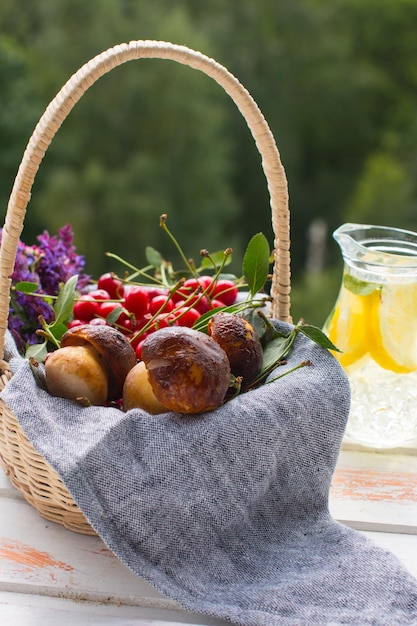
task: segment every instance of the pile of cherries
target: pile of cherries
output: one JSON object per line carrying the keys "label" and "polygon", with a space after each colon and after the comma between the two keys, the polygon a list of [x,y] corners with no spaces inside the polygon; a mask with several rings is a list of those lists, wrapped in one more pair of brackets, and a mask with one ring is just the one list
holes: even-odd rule
{"label": "pile of cherries", "polygon": [[234,304],[238,296],[238,288],[233,281],[225,279],[215,279],[210,276],[201,276],[187,279],[176,288],[171,289],[154,286],[142,286],[125,283],[112,273],[105,273],[99,278],[95,289],[79,297],[73,306],[73,318],[68,327],[87,324],[95,325],[106,324],[116,327],[128,337],[140,360],[142,343],[149,334],[161,328],[178,325],[191,328],[203,314],[213,309]]}

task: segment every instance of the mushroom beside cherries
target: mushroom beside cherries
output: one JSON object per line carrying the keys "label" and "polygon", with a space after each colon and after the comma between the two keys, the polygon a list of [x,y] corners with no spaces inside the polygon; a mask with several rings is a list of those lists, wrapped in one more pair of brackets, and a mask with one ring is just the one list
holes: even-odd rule
{"label": "mushroom beside cherries", "polygon": [[242,381],[241,386],[242,390],[246,390],[255,378],[261,371],[263,359],[263,350],[261,341],[251,323],[240,315],[222,311],[212,317],[208,323],[208,334],[224,349],[230,362],[231,372],[235,377],[239,377]]}
{"label": "mushroom beside cherries", "polygon": [[121,332],[110,326],[94,326],[86,324],[69,329],[62,337],[60,348],[49,354],[45,362],[45,382],[48,392],[52,395],[95,405],[103,405],[108,401],[121,399],[124,381],[130,369],[134,367],[137,361],[135,352],[128,340]]}
{"label": "mushroom beside cherries", "polygon": [[223,403],[230,384],[230,364],[226,354],[219,344],[210,337],[199,331],[184,327],[168,327],[157,331],[146,338],[142,347],[142,361],[129,371],[125,381],[123,392],[123,403],[125,410],[140,408],[154,414],[172,411],[184,414],[194,414],[206,412],[215,409]]}

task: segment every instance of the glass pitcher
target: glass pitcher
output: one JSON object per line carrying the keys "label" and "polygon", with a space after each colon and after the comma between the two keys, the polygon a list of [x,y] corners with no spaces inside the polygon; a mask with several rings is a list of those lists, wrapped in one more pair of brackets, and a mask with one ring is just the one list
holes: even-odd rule
{"label": "glass pitcher", "polygon": [[344,262],[343,279],[337,301],[324,327],[326,333],[341,353],[333,352],[345,369],[351,383],[352,401],[346,434],[349,438],[363,445],[374,448],[388,448],[402,445],[417,438],[417,233],[395,228],[371,225],[345,224],[337,229],[333,234],[341,249]]}

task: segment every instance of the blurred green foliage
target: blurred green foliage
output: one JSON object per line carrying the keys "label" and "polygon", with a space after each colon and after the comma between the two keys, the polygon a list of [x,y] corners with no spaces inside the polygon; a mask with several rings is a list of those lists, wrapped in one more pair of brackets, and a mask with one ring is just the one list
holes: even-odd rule
{"label": "blurred green foliage", "polygon": [[[158,0],[146,3],[135,0],[37,0],[2,0],[0,7],[0,199],[3,215],[23,150],[40,115],[68,78],[84,63],[109,46],[135,39],[159,39],[185,44],[217,59],[234,73],[257,101],[275,136],[289,182],[292,239],[293,317],[322,325],[336,297],[341,269],[340,253],[330,233],[343,221],[389,224],[417,230],[416,194],[417,138],[417,2],[413,0],[296,0],[292,1],[246,0],[239,2],[180,0],[174,3]],[[227,95],[211,80],[197,72],[167,61],[143,60],[114,69],[89,90],[73,110],[49,148],[36,179],[22,237],[30,244],[45,227],[52,233],[69,221],[75,229],[77,250],[86,255],[91,274],[114,268],[104,254],[108,249],[139,265],[144,261],[144,247],[150,244],[175,261],[174,252],[158,227],[160,213],[168,213],[169,224],[189,256],[196,256],[203,247],[213,251],[232,246],[237,273],[245,246],[254,233],[262,231],[273,244],[267,188],[258,153],[246,125]],[[320,242],[311,240],[311,225],[319,220],[327,226]]]}

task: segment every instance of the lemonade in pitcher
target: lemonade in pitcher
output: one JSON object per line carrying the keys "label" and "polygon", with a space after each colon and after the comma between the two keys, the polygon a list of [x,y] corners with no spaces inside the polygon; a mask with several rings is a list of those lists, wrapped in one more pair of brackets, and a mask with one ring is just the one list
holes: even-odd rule
{"label": "lemonade in pitcher", "polygon": [[346,371],[351,385],[352,401],[346,434],[349,438],[366,446],[377,448],[395,447],[412,441],[417,438],[417,233],[389,227],[353,224],[346,224],[335,230],[334,237],[340,246],[344,262],[343,280],[335,306],[324,327],[325,332],[341,352],[334,354]]}

